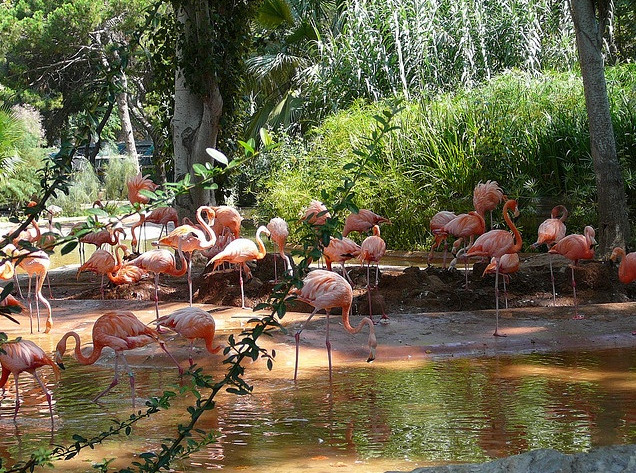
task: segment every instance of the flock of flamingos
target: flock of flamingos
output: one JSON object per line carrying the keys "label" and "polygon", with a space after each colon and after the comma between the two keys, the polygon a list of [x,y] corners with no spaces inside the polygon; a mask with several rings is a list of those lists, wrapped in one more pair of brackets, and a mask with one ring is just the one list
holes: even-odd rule
{"label": "flock of flamingos", "polygon": [[[196,224],[186,219],[180,225],[175,209],[163,206],[149,212],[139,211],[139,221],[133,225],[131,245],[137,257],[131,257],[129,249],[118,241],[126,232],[121,224],[110,225],[98,232],[80,234],[80,264],[78,278],[83,271],[91,271],[102,276],[101,288],[102,298],[105,276],[115,284],[134,283],[149,273],[154,274],[156,328],[148,327],[130,311],[122,310],[107,312],[95,321],[92,331],[92,351],[83,353],[79,335],[72,331],[62,335],[52,359],[32,341],[21,339],[2,343],[0,357],[2,369],[0,384],[4,393],[9,374],[14,374],[16,394],[14,421],[20,406],[18,382],[20,373],[29,372],[45,393],[53,423],[52,396],[35,370],[48,364],[58,379],[69,337],[75,340],[74,354],[81,364],[96,363],[106,346],[115,351],[115,373],[111,384],[95,397],[95,402],[118,384],[120,363],[128,374],[134,403],[134,376],[124,356],[125,351],[157,342],[183,373],[183,369],[167,349],[160,335],[161,327],[167,327],[190,341],[189,364],[194,365],[192,350],[195,340],[203,338],[208,352],[216,354],[222,347],[214,345],[215,322],[209,313],[192,305],[191,257],[195,250],[205,255],[214,269],[225,263],[238,265],[242,307],[245,308],[244,277],[250,278],[248,262],[263,259],[267,251],[260,235],[267,235],[276,245],[286,273],[292,274],[292,265],[284,250],[289,232],[286,222],[278,216],[256,230],[255,241],[240,236],[241,214],[230,206],[202,206],[196,212]],[[329,341],[329,314],[332,308],[341,308],[344,328],[351,333],[359,333],[365,326],[369,328],[369,361],[374,359],[377,346],[371,304],[371,290],[378,287],[378,264],[386,251],[386,245],[380,234],[380,224],[391,222],[369,210],[363,209],[347,216],[341,238],[332,238],[329,245],[322,249],[327,269],[314,269],[304,278],[302,288],[292,290],[294,298],[312,305],[314,309],[295,335],[296,347],[295,380],[297,376],[300,334],[319,310],[327,312],[326,343],[331,377],[331,345]],[[473,196],[474,211],[457,215],[449,211],[438,212],[431,220],[430,227],[434,240],[429,256],[429,263],[435,251],[443,247],[446,268],[447,238],[453,237],[454,264],[472,257],[489,258],[490,262],[485,272],[495,273],[496,336],[504,336],[499,331],[499,274],[505,276],[518,270],[522,237],[509,215],[519,213],[517,202],[506,197],[496,181],[487,181],[476,186]],[[49,231],[42,233],[36,223],[20,233],[13,231],[6,235],[0,278],[11,279],[20,268],[29,276],[28,307],[33,334],[32,300],[36,307],[37,330],[40,331],[39,302],[47,308],[45,334],[53,328],[51,306],[41,292],[50,265],[49,254],[57,240],[52,224],[53,213],[50,209]],[[577,307],[574,271],[579,260],[594,259],[594,229],[586,225],[583,234],[566,234],[567,209],[559,204],[538,228],[538,239],[532,246],[546,245],[550,254],[560,254],[571,260],[575,318],[580,318]],[[344,263],[355,258],[366,266],[370,313],[354,328],[349,319],[353,296],[352,284]],[[187,273],[190,305],[163,316],[159,316],[158,293],[160,275],[182,276]],[[146,176],[139,174],[127,182],[130,203],[141,209],[150,200],[140,191],[154,191],[157,186]],[[636,255],[617,247],[612,254],[612,260],[620,259],[619,278],[624,284],[636,279]],[[313,199],[300,219],[319,227],[330,217],[326,207]],[[162,225],[158,240],[152,243],[156,248],[139,254],[145,222]],[[503,219],[509,228],[486,230],[485,216],[489,211],[492,226],[492,212],[503,202]],[[363,235],[373,232],[359,244],[346,236],[356,231]],[[86,262],[82,244],[96,245],[95,251]],[[18,299],[10,296],[3,301],[4,305],[22,305]],[[20,246],[24,240],[43,249],[35,251]],[[342,264],[342,276],[331,270],[334,263]],[[371,284],[370,267],[376,265],[375,284]],[[81,231],[82,223],[70,231]],[[102,248],[106,243],[112,246],[110,251]],[[36,282],[31,292],[31,278]],[[170,221],[175,228],[168,232]]]}

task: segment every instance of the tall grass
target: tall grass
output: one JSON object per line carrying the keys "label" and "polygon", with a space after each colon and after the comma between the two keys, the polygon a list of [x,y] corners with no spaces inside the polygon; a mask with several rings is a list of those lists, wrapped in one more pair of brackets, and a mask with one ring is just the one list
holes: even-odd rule
{"label": "tall grass", "polygon": [[71,182],[68,195],[64,194],[60,194],[50,199],[50,203],[62,207],[64,216],[79,216],[84,215],[85,206],[97,200],[100,186],[100,182],[98,177],[90,163],[84,158],[79,158],[74,163],[74,170],[71,177]]}
{"label": "tall grass", "polygon": [[[496,179],[509,196],[519,199],[523,217],[519,220],[529,244],[535,241],[537,225],[547,217],[553,204],[564,203],[571,212],[568,227],[573,232],[581,231],[584,225],[597,223],[595,178],[590,153],[586,111],[580,77],[573,73],[553,73],[534,75],[516,70],[503,73],[477,88],[438,95],[427,99],[407,101],[397,120],[401,128],[392,134],[387,142],[383,162],[372,172],[380,178],[361,181],[355,201],[362,208],[369,208],[392,219],[394,225],[384,227],[383,234],[390,248],[414,249],[427,247],[430,240],[428,225],[431,216],[439,210],[464,212],[472,209],[472,190],[479,181]],[[329,117],[306,142],[289,140],[272,152],[263,156],[271,166],[262,187],[257,191],[260,211],[266,216],[277,214],[292,221],[297,219],[304,205],[314,198],[320,199],[320,189],[331,189],[340,179],[340,167],[352,158],[351,143],[366,132],[382,104],[365,105],[359,102],[347,110]],[[608,70],[608,85],[619,158],[624,165],[630,207],[636,208],[636,181],[631,174],[636,156],[636,64]]]}
{"label": "tall grass", "polygon": [[136,158],[123,155],[113,155],[108,161],[103,170],[104,191],[106,200],[124,200],[128,199],[126,181],[137,173],[137,165]]}

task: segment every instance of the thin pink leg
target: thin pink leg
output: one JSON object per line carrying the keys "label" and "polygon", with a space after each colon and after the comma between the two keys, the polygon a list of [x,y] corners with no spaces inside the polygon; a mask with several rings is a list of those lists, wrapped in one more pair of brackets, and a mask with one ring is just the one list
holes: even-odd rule
{"label": "thin pink leg", "polygon": [[575,263],[572,267],[572,280],[573,294],[574,302],[575,314],[572,319],[579,320],[584,318],[584,316],[579,314],[578,311],[578,303],[576,293],[576,285],[574,267],[576,263],[575,261]]}
{"label": "thin pink leg", "polygon": [[300,335],[306,326],[316,313],[317,313],[318,309],[314,309],[308,318],[303,324],[300,329],[296,332],[295,337],[296,346],[295,361],[294,377],[294,381],[296,381],[297,377],[298,366],[299,356],[299,347]]}
{"label": "thin pink leg", "polygon": [[331,382],[332,378],[332,361],[331,350],[330,333],[329,310],[326,310],[326,344],[328,356],[329,372],[329,379]]}
{"label": "thin pink leg", "polygon": [[502,337],[507,335],[500,334],[498,331],[499,308],[499,293],[498,282],[500,262],[500,259],[497,259],[496,269],[495,288],[496,311],[496,328],[494,333],[492,334],[495,336],[500,336]]}

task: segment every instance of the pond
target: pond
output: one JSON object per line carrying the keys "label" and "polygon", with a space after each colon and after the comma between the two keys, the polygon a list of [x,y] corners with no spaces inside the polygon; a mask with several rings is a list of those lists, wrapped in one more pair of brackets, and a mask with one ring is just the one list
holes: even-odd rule
{"label": "pond", "polygon": [[[594,446],[636,443],[636,349],[593,351],[409,362],[377,362],[370,365],[336,366],[331,384],[325,368],[317,368],[295,384],[284,367],[275,365],[270,373],[261,361],[247,367],[247,380],[254,385],[254,394],[240,397],[223,392],[218,398],[217,408],[204,416],[198,427],[218,431],[218,441],[173,466],[178,471],[203,471],[207,470],[289,472],[303,471],[378,472],[389,470],[409,471],[417,467],[462,462],[479,462],[545,447],[566,453],[581,452]],[[20,385],[25,400],[16,425],[13,421],[13,384],[0,409],[0,454],[10,462],[21,459],[39,447],[70,443],[75,432],[90,437],[108,429],[115,418],[123,420],[132,412],[129,385],[125,377],[98,405],[89,400],[111,381],[113,373],[110,361],[84,367],[70,360],[59,384],[49,383],[54,398],[55,429],[52,433],[46,401],[30,376],[24,375]],[[129,436],[113,439],[74,460],[57,466],[65,471],[90,471],[88,459],[118,458],[114,465],[125,466],[129,460],[121,452],[140,452],[158,447],[164,437],[173,437],[177,423],[186,421],[185,406],[193,400],[191,396],[149,420],[142,420]],[[177,370],[134,367],[136,375],[137,408],[143,409],[144,398],[156,395],[178,382]],[[210,374],[222,376],[223,368],[219,362],[218,371]]]}

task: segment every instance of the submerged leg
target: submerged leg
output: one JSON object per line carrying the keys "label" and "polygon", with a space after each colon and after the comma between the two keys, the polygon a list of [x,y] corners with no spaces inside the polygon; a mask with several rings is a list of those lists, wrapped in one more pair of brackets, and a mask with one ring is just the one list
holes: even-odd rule
{"label": "submerged leg", "polygon": [[295,337],[296,347],[295,358],[294,381],[296,381],[297,377],[298,366],[299,356],[299,345],[300,335],[306,326],[316,313],[318,310],[316,307],[312,312],[308,318],[303,324],[300,329],[296,332]]}

